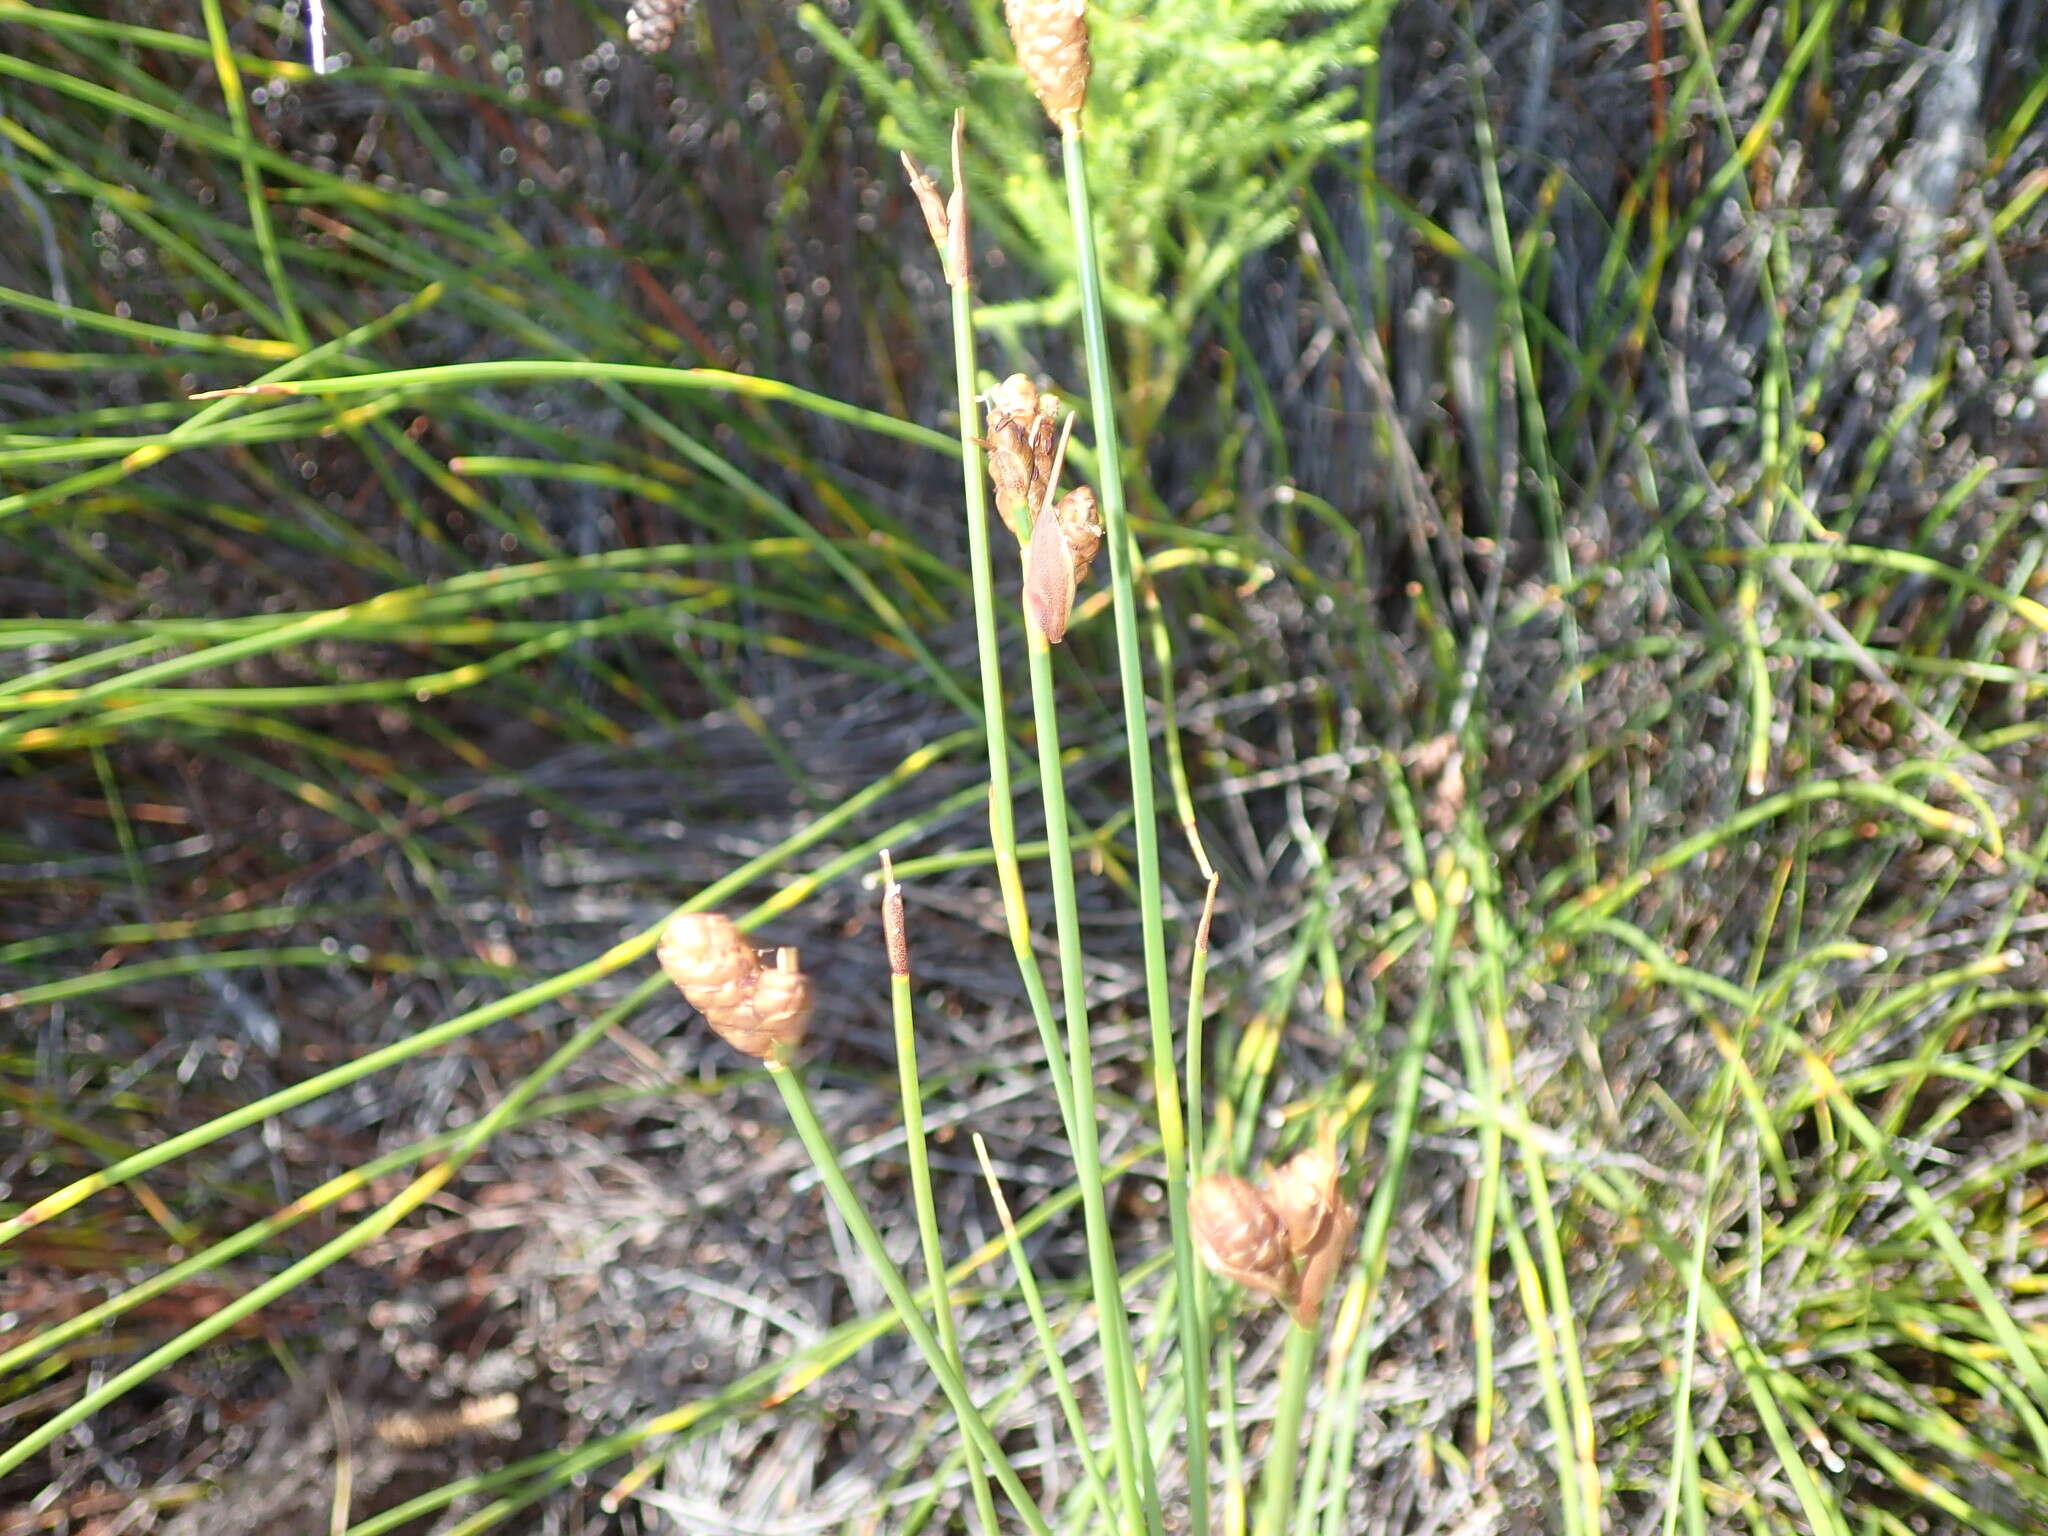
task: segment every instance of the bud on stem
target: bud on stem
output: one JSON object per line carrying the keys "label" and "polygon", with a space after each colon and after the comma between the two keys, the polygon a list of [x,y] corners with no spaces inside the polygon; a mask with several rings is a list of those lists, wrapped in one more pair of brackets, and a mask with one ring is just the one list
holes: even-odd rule
{"label": "bud on stem", "polygon": [[907,978],[910,972],[904,905],[901,888],[895,879],[889,853],[884,849],[882,858],[885,886],[882,905],[882,917],[886,951],[892,977]]}

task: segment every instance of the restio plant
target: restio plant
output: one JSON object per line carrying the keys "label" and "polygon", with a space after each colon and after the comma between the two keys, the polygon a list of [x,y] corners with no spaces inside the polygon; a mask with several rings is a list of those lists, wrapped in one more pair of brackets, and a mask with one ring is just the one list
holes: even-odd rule
{"label": "restio plant", "polygon": [[[1340,1177],[1335,1124],[1258,1186],[1222,1170],[1197,1177],[1202,1138],[1198,1047],[1175,1037],[1164,949],[1163,899],[1134,587],[1137,553],[1125,513],[1095,225],[1083,143],[1092,84],[1090,14],[1081,0],[1009,0],[1005,17],[1029,87],[1060,136],[1066,207],[1045,212],[1069,231],[1102,485],[1059,491],[1073,417],[1020,373],[978,398],[966,111],[956,111],[950,133],[953,186],[947,195],[906,151],[905,168],[940,259],[952,300],[963,488],[987,736],[992,836],[1007,924],[1054,1080],[1085,1221],[1090,1283],[1102,1339],[1100,1398],[1108,1410],[1110,1476],[1095,1467],[1061,1353],[1033,1306],[1045,1365],[1058,1390],[1103,1529],[1161,1536],[1166,1506],[1159,1469],[1169,1457],[1182,1468],[1191,1530],[1210,1529],[1211,1361],[1222,1319],[1202,1268],[1285,1303],[1293,1320],[1273,1438],[1267,1447],[1259,1531],[1276,1536],[1289,1520],[1303,1418],[1323,1301],[1352,1250],[1356,1214]],[[1134,805],[1154,1099],[1172,1239],[1175,1346],[1163,1382],[1180,1390],[1179,1432],[1162,1435],[1137,1368],[1127,1284],[1109,1218],[1098,1137],[1093,1057],[1051,650],[1064,638],[1078,592],[1105,546],[1126,722],[1125,755]],[[846,1178],[807,1093],[798,1052],[812,997],[793,951],[757,952],[728,917],[695,909],[666,926],[658,954],[668,977],[731,1045],[766,1065],[841,1217],[953,1408],[962,1436],[962,1459],[983,1533],[1004,1530],[995,1489],[1031,1532],[1049,1527],[975,1398],[960,1347],[932,1194],[910,983],[910,942],[900,888],[885,852],[882,927],[892,986],[902,1108],[928,1291],[917,1298]],[[1040,969],[1018,854],[1006,727],[1002,610],[1016,614],[1029,675],[1059,965],[1056,993]],[[988,1172],[1022,1286],[1038,1296],[1000,1186]],[[1017,563],[991,555],[990,485],[998,518],[1017,546]],[[1190,981],[1189,1015],[1199,1016],[1200,974]]]}

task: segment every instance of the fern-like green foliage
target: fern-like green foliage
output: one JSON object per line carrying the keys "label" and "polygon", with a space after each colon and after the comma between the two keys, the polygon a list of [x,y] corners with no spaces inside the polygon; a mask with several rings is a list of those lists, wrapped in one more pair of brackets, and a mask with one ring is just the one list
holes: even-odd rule
{"label": "fern-like green foliage", "polygon": [[[1326,157],[1369,136],[1360,85],[1392,0],[1090,0],[1092,71],[1085,125],[1108,308],[1140,355],[1121,358],[1131,384],[1154,404],[1163,404],[1185,359],[1187,337],[1246,256],[1278,240],[1295,223],[1298,185]],[[900,0],[867,0],[873,9],[851,36],[812,6],[802,12],[806,27],[843,63],[882,118],[883,139],[931,165],[943,162],[953,108],[966,105],[977,228],[1042,276],[1042,299],[981,309],[978,323],[996,331],[1067,321],[1077,304],[1073,259],[1057,159],[1046,152],[1051,131],[1014,58],[994,0],[970,0],[965,17],[914,16]]]}

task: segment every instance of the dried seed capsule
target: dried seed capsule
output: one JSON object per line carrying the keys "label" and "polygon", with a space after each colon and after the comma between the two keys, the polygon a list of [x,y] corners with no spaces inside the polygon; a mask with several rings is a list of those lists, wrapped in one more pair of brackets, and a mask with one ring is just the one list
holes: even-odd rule
{"label": "dried seed capsule", "polygon": [[1064,131],[1077,131],[1090,75],[1089,40],[1085,0],[1005,0],[1005,19],[1026,77],[1056,127]]}
{"label": "dried seed capsule", "polygon": [[1333,1146],[1326,1144],[1303,1151],[1273,1173],[1266,1186],[1267,1199],[1282,1221],[1290,1254],[1300,1266],[1300,1285],[1294,1315],[1301,1327],[1313,1327],[1330,1284],[1346,1256],[1355,1221],[1355,1210],[1343,1200]]}
{"label": "dried seed capsule", "polygon": [[627,12],[626,25],[629,42],[640,52],[650,55],[664,51],[672,44],[687,11],[688,0],[634,0]]}
{"label": "dried seed capsule", "polygon": [[1042,394],[1027,376],[1015,373],[998,385],[987,398],[986,423],[989,467],[998,513],[1011,532],[1021,538],[1019,510],[1034,514],[1043,503],[1057,449],[1057,397]]}
{"label": "dried seed capsule", "polygon": [[1293,1305],[1298,1298],[1298,1282],[1281,1218],[1264,1196],[1245,1179],[1230,1175],[1211,1175],[1196,1181],[1189,1194],[1189,1223],[1203,1261],[1214,1272],[1243,1286]]}
{"label": "dried seed capsule", "polygon": [[758,1029],[769,1037],[772,1044],[787,1052],[800,1043],[807,1028],[814,1001],[814,991],[811,979],[801,971],[798,952],[794,947],[784,947],[775,951],[773,968],[765,968],[759,973],[750,1004]]}

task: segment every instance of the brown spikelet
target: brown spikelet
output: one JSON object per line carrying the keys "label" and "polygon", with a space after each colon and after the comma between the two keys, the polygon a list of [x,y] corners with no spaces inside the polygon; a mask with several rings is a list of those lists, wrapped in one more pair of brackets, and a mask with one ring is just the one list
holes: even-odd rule
{"label": "brown spikelet", "polygon": [[1273,1173],[1266,1186],[1266,1196],[1284,1226],[1288,1250],[1300,1267],[1300,1285],[1293,1318],[1303,1327],[1314,1327],[1331,1282],[1346,1256],[1356,1217],[1352,1207],[1343,1200],[1332,1138],[1297,1155]]}
{"label": "brown spikelet", "polygon": [[1073,566],[1074,580],[1077,586],[1086,581],[1101,546],[1105,531],[1094,490],[1086,486],[1079,486],[1065,494],[1054,506],[1053,512],[1065,538]]}
{"label": "brown spikelet", "polygon": [[669,48],[678,32],[687,10],[688,0],[634,0],[627,13],[626,24],[629,42],[641,53],[650,55],[662,52]]}
{"label": "brown spikelet", "polygon": [[[901,151],[900,156],[909,184],[921,210],[934,244],[943,257],[951,242],[951,223],[946,201],[934,180],[920,168],[908,151]],[[948,281],[953,280],[949,270]]]}
{"label": "brown spikelet", "polygon": [[882,920],[886,952],[892,977],[908,978],[910,970],[904,903],[902,889],[895,879],[888,852],[884,849],[882,856],[885,884],[882,908]]}
{"label": "brown spikelet", "polygon": [[906,151],[901,154],[902,162],[932,239],[940,255],[948,284],[957,287],[969,285],[972,279],[971,245],[963,162],[965,110],[956,110],[953,125],[951,150],[954,185],[950,198],[942,198],[936,182],[917,165]]}
{"label": "brown spikelet", "polygon": [[1085,0],[1005,0],[1005,19],[1027,79],[1056,127],[1063,132],[1078,131],[1090,74],[1089,38]]}
{"label": "brown spikelet", "polygon": [[767,966],[730,919],[715,913],[685,913],[673,918],[664,931],[656,954],[665,972],[718,1034],[736,1049],[758,1059],[786,1060],[802,1041],[813,1005],[813,985],[800,969],[797,951],[789,947],[774,951]]}
{"label": "brown spikelet", "polygon": [[1217,1274],[1292,1306],[1298,1299],[1298,1282],[1282,1219],[1265,1197],[1248,1181],[1232,1175],[1217,1174],[1198,1179],[1189,1193],[1189,1223],[1203,1262]]}
{"label": "brown spikelet", "polygon": [[1023,558],[1023,593],[1029,622],[1050,646],[1061,643],[1066,633],[1076,592],[1073,558],[1057,518],[1048,512],[1037,518]]}
{"label": "brown spikelet", "polygon": [[1030,620],[1050,645],[1062,642],[1080,582],[1086,579],[1104,535],[1093,490],[1085,486],[1076,488],[1036,519],[1024,558],[1024,595]]}
{"label": "brown spikelet", "polygon": [[990,392],[985,406],[989,469],[998,513],[1012,533],[1022,539],[1020,511],[1034,513],[1043,503],[1058,446],[1056,426],[1059,406],[1056,397],[1042,394],[1027,376],[1013,373]]}

